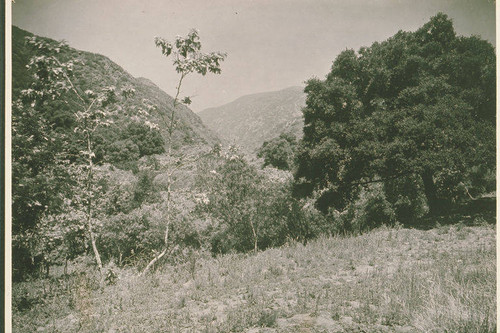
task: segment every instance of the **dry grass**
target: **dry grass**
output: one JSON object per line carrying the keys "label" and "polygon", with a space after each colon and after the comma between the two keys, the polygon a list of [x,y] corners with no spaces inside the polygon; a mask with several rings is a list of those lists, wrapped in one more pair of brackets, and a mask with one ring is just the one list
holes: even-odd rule
{"label": "dry grass", "polygon": [[425,231],[405,229],[379,229],[358,237],[319,239],[305,246],[295,244],[250,255],[228,255],[216,258],[198,257],[194,274],[188,264],[165,268],[144,278],[139,278],[130,271],[120,271],[118,284],[107,287],[101,292],[82,282],[70,285],[72,305],[62,297],[54,297],[48,303],[14,315],[15,332],[188,332],[496,332],[496,270],[495,229],[491,226],[470,227],[455,225]]}

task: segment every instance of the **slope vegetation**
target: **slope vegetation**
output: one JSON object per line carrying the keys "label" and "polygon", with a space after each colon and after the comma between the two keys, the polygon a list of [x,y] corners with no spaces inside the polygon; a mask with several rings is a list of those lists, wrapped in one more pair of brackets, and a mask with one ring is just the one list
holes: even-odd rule
{"label": "slope vegetation", "polygon": [[263,142],[273,138],[284,132],[290,132],[298,136],[302,135],[303,122],[301,109],[305,106],[305,95],[302,87],[292,87],[279,91],[261,93],[243,96],[228,104],[218,107],[206,109],[202,111],[198,114],[206,125],[229,143],[235,143],[243,148],[247,150],[252,151],[260,147]]}
{"label": "slope vegetation", "polygon": [[[40,230],[41,221],[51,214],[66,213],[69,207],[64,207],[65,202],[74,202],[79,197],[81,188],[74,185],[76,178],[73,170],[85,154],[87,141],[85,136],[74,131],[76,123],[76,113],[83,110],[74,91],[61,92],[61,96],[53,95],[37,105],[25,98],[23,103],[16,103],[25,96],[22,92],[37,91],[34,76],[26,67],[34,56],[39,57],[36,63],[43,78],[43,69],[49,68],[42,57],[43,49],[34,50],[25,40],[34,35],[13,26],[12,34],[13,54],[13,99],[12,174],[13,280],[21,280],[37,272],[42,262],[62,258],[62,251],[59,246],[50,260],[46,253],[50,248],[46,246],[33,246],[34,242],[42,242],[44,235]],[[105,56],[63,47],[56,56],[59,63],[74,62],[73,70],[67,70],[78,96],[86,94],[87,90],[98,92],[113,85],[118,93],[125,88],[134,88],[135,95],[112,105],[111,127],[99,126],[92,134],[93,163],[99,166],[102,181],[95,192],[110,198],[119,192],[122,196],[111,204],[112,210],[106,210],[102,200],[98,205],[110,227],[114,227],[116,215],[123,216],[140,207],[143,203],[162,200],[157,193],[161,191],[153,182],[155,176],[161,177],[172,163],[173,158],[165,162],[164,152],[167,133],[167,122],[171,112],[172,98],[147,79],[135,78]],[[211,147],[220,140],[203,125],[199,117],[186,107],[180,106],[176,111],[176,126],[172,139],[174,155],[196,154]],[[146,121],[158,123],[158,129],[137,117],[139,108],[145,109],[152,104],[157,107]],[[126,183],[105,181],[112,178],[117,169],[130,170]],[[48,44],[59,47],[59,42],[37,36]],[[71,245],[67,250],[81,252],[77,245]],[[54,241],[52,233],[48,241],[57,246],[63,243]],[[141,186],[146,192],[139,194],[134,190]],[[139,174],[141,168],[153,168],[154,172],[143,171]],[[123,233],[110,233],[114,236],[123,236]],[[145,242],[135,242],[139,245]]]}
{"label": "slope vegetation", "polygon": [[[159,111],[165,117],[155,116],[163,135],[166,135],[166,125],[163,119],[170,114],[173,98],[159,88],[149,80],[142,78],[134,78],[122,68],[103,55],[91,53],[70,48],[59,56],[63,59],[78,59],[82,62],[76,64],[73,73],[73,80],[78,90],[83,91],[88,89],[96,91],[103,87],[114,86],[118,89],[125,87],[133,87],[137,93],[122,106],[124,111],[117,123],[127,124],[127,114],[126,110],[135,107],[142,106],[144,99],[157,106]],[[185,106],[180,106],[176,114],[178,121],[176,130],[174,134],[174,141],[177,146],[199,144],[212,144],[219,141],[217,136],[205,127],[198,116]],[[12,63],[13,99],[16,99],[22,89],[28,89],[32,79],[26,67],[34,53],[25,42],[25,37],[34,35],[14,26],[12,30],[12,40],[13,56]],[[74,95],[68,94],[66,102],[56,107],[47,116],[49,120],[60,119],[70,120],[77,107]],[[68,121],[62,121],[55,125],[69,126]]]}

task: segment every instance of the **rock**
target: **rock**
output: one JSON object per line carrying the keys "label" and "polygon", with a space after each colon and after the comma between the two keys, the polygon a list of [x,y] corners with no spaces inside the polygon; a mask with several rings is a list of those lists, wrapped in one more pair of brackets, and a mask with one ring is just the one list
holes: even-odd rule
{"label": "rock", "polygon": [[279,328],[283,328],[299,326],[311,326],[312,324],[315,320],[315,318],[313,318],[308,314],[297,314],[289,318],[277,318],[276,322]]}
{"label": "rock", "polygon": [[353,318],[349,316],[343,316],[340,318],[340,322],[342,322],[344,324],[348,325],[352,325],[353,323]]}
{"label": "rock", "polygon": [[360,307],[360,303],[357,301],[352,301],[348,302],[351,307],[355,309],[361,308]]}
{"label": "rock", "polygon": [[395,326],[394,329],[396,333],[409,333],[417,331],[414,328],[410,326]]}
{"label": "rock", "polygon": [[78,320],[73,314],[69,314],[66,318],[65,320],[68,321],[73,324],[74,322],[75,324]]}
{"label": "rock", "polygon": [[366,265],[360,265],[355,268],[355,273],[356,275],[367,274],[372,273],[375,269],[375,267],[374,266]]}

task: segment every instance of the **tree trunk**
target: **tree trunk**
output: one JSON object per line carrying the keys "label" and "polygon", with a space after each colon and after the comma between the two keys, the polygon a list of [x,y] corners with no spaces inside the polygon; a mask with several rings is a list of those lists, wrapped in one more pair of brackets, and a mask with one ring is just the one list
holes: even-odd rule
{"label": "tree trunk", "polygon": [[440,211],[440,203],[437,196],[437,189],[433,179],[433,173],[429,170],[425,170],[421,175],[424,186],[424,191],[427,201],[429,208],[429,215],[438,215]]}
{"label": "tree trunk", "polygon": [[146,267],[139,275],[140,276],[142,276],[149,271],[152,266],[160,259],[166,254],[168,247],[168,242],[169,228],[170,220],[168,220],[165,233],[165,246],[162,252],[150,261]]}
{"label": "tree trunk", "polygon": [[88,169],[87,184],[88,197],[87,210],[87,224],[91,240],[91,242],[94,254],[99,270],[101,277],[101,281],[103,277],[103,270],[101,258],[97,248],[96,243],[95,237],[92,226],[92,205],[93,203],[91,195],[92,190],[93,174],[92,148],[92,143],[91,136],[89,132],[87,132],[87,143],[88,161],[88,165],[89,171]]}
{"label": "tree trunk", "polygon": [[[168,249],[168,245],[169,229],[171,221],[170,213],[171,207],[171,178],[173,170],[171,166],[170,169],[167,173],[167,187],[166,210],[166,227],[164,237],[164,248],[162,252],[150,261],[146,267],[139,275],[141,276],[145,274],[155,263],[165,255]],[[178,103],[178,98],[183,80],[186,74],[182,73],[176,89],[176,93],[175,97],[173,101],[173,108],[169,119],[168,120],[168,136],[167,147],[168,145],[167,153],[168,163],[171,163],[170,159],[172,158],[172,140],[173,134],[175,127],[175,114]],[[160,115],[164,118],[163,114]]]}
{"label": "tree trunk", "polygon": [[252,230],[254,242],[254,253],[257,253],[258,248],[257,237],[256,231],[253,223],[251,219],[250,221],[250,225]]}
{"label": "tree trunk", "polygon": [[90,215],[89,215],[87,220],[92,247],[94,254],[101,276],[103,275],[103,268],[101,259],[96,244],[95,236],[92,227],[91,222]]}
{"label": "tree trunk", "polygon": [[140,276],[142,276],[149,271],[152,266],[160,259],[166,254],[167,250],[167,248],[166,247],[163,251],[152,260],[150,261],[146,267],[139,275]]}

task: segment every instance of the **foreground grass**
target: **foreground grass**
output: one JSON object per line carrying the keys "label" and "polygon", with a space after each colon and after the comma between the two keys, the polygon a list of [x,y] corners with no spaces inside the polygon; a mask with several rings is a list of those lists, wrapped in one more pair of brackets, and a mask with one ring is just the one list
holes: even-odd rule
{"label": "foreground grass", "polygon": [[[216,258],[199,258],[194,265],[190,264],[167,267],[146,277],[141,278],[131,271],[119,271],[119,282],[99,292],[87,277],[75,278],[65,284],[65,296],[56,293],[40,304],[13,315],[14,332],[318,332],[496,332],[496,268],[495,231],[492,225],[469,227],[455,224],[426,231],[407,229],[379,229],[358,237],[320,239],[306,245],[296,244],[251,255],[229,255]],[[32,284],[14,288],[41,288]]]}

